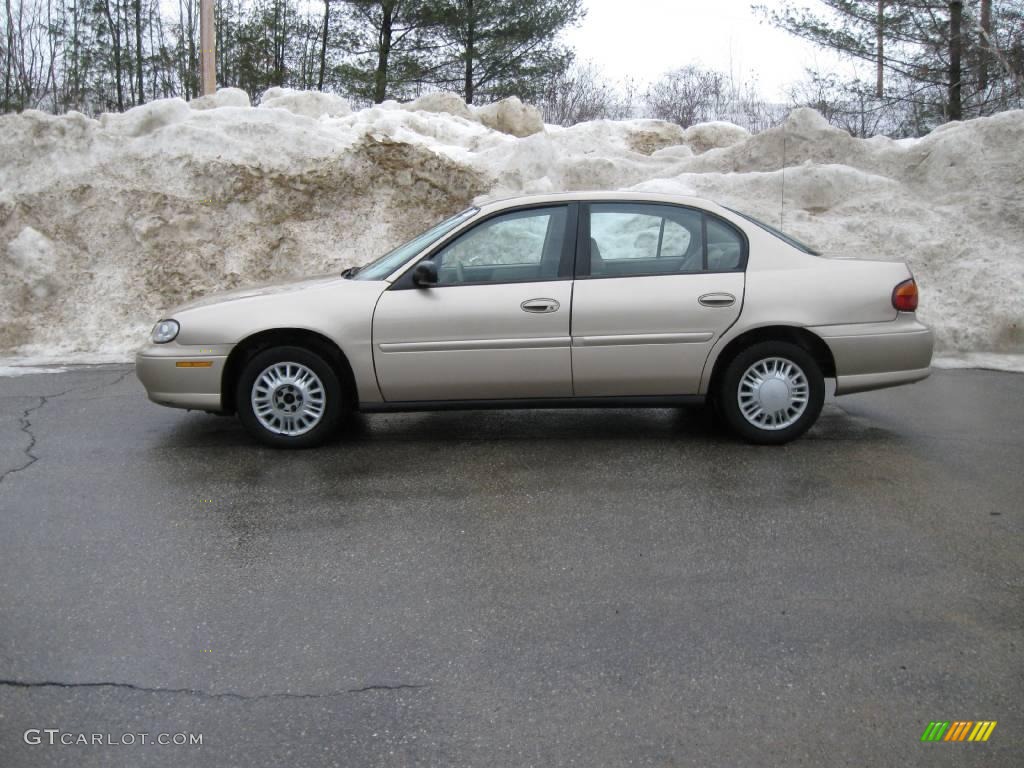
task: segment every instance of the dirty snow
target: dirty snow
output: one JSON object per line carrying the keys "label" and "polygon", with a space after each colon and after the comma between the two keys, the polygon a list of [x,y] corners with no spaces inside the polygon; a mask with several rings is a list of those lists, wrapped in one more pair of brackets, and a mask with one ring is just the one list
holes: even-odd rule
{"label": "dirty snow", "polygon": [[69,369],[58,366],[0,366],[0,379],[12,379],[18,376],[29,376],[33,374],[61,374]]}
{"label": "dirty snow", "polygon": [[94,120],[77,113],[56,117],[33,111],[0,117],[0,356],[61,361],[128,359],[166,309],[204,293],[290,277],[330,272],[365,262],[481,196],[584,189],[635,189],[707,196],[783,227],[831,255],[908,260],[922,288],[921,318],[937,329],[937,354],[951,363],[1024,368],[1024,201],[1024,111],[945,126],[920,140],[854,139],[809,110],[795,110],[783,126],[754,136],[726,122],[682,128],[656,120],[598,121],[570,127],[544,126],[537,111],[514,100],[484,107],[468,107],[456,96],[434,93],[409,104],[388,103],[354,112],[339,96],[271,89],[254,108],[242,92],[227,89],[190,104],[172,98]]}

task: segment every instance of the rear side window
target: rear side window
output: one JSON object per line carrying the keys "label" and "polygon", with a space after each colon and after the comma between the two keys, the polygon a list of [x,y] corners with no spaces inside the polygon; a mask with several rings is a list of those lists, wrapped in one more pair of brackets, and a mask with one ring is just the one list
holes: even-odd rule
{"label": "rear side window", "polygon": [[713,217],[707,217],[706,221],[707,243],[707,270],[713,272],[738,270],[742,265],[744,241],[734,228]]}
{"label": "rear side window", "polygon": [[703,270],[703,242],[701,214],[693,210],[654,205],[602,203],[590,205],[590,264],[592,276],[620,276],[688,272],[698,272]]}
{"label": "rear side window", "polygon": [[741,212],[734,209],[727,208],[732,212],[754,224],[795,248],[809,255],[820,256],[820,252],[812,248],[808,245],[774,227],[747,214]]}
{"label": "rear side window", "polygon": [[589,261],[579,265],[578,276],[603,277],[617,277],[728,271],[742,270],[745,264],[746,242],[741,233],[732,226],[699,210],[678,206],[642,203],[594,203],[588,206],[589,212],[586,222],[589,228],[584,236],[589,239]]}

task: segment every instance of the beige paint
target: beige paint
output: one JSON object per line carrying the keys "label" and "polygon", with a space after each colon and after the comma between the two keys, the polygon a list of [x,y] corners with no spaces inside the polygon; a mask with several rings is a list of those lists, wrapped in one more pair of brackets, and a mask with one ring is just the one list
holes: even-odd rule
{"label": "beige paint", "polygon": [[[734,272],[580,279],[575,282],[573,301],[573,342],[572,355],[574,394],[585,396],[698,394],[702,368],[714,341],[735,322],[740,313],[744,290],[744,274]],[[706,307],[698,302],[699,297],[713,293],[727,293],[735,297],[735,303],[726,307]]]}
{"label": "beige paint", "polygon": [[[484,285],[444,285],[425,290],[386,290],[378,301],[374,321],[374,337],[377,377],[384,399],[390,401],[543,397],[564,397],[572,395],[569,334],[572,280]],[[540,298],[556,299],[560,309],[547,314],[533,314],[522,311],[522,302]]]}

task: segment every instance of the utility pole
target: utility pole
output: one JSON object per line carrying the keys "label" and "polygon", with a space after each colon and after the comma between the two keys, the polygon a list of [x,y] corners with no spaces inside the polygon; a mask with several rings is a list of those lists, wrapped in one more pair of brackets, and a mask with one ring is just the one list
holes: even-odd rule
{"label": "utility pole", "polygon": [[201,54],[200,58],[201,76],[201,91],[203,96],[213,94],[216,90],[215,51],[215,38],[213,0],[200,0],[200,36]]}

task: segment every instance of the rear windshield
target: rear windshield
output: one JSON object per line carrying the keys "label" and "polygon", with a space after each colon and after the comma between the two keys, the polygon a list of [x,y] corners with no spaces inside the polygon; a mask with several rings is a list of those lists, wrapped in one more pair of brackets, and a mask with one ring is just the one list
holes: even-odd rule
{"label": "rear windshield", "polygon": [[802,242],[774,227],[757,219],[752,216],[731,208],[727,209],[756,225],[795,248],[807,254],[811,255],[820,256],[821,253]]}

